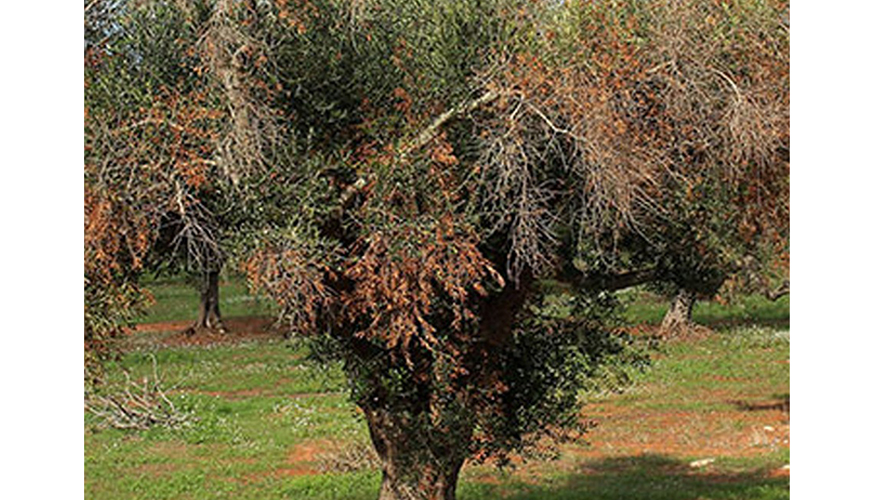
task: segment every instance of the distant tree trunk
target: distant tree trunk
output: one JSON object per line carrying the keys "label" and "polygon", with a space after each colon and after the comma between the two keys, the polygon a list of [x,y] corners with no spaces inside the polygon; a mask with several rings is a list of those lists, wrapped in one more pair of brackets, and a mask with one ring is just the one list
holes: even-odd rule
{"label": "distant tree trunk", "polygon": [[198,329],[204,328],[217,330],[225,334],[226,330],[222,322],[219,304],[219,270],[208,270],[203,273],[203,278],[200,289],[200,301],[198,318],[194,325],[189,329],[189,333],[193,333]]}
{"label": "distant tree trunk", "polygon": [[471,429],[454,428],[448,432],[434,429],[418,420],[413,421],[407,412],[376,408],[364,409],[371,437],[381,463],[382,477],[379,500],[455,500],[455,493],[460,471],[467,454],[469,442],[472,434]]}
{"label": "distant tree trunk", "polygon": [[660,327],[660,331],[663,336],[678,336],[683,335],[689,331],[694,325],[692,318],[692,314],[696,299],[695,293],[681,287],[672,300],[670,307],[663,319]]}

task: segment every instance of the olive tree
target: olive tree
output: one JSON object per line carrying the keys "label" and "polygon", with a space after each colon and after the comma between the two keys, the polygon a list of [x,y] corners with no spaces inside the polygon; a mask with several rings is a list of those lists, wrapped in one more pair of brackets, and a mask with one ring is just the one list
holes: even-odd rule
{"label": "olive tree", "polygon": [[[686,52],[749,21],[746,1],[735,7],[701,9],[693,2],[537,2],[508,0],[220,2],[162,4],[196,27],[197,86],[203,85],[203,113],[215,122],[191,118],[210,133],[187,162],[147,162],[162,155],[118,156],[125,144],[107,144],[101,161],[126,176],[147,166],[151,181],[132,184],[156,195],[155,207],[173,203],[178,170],[201,164],[205,181],[227,193],[220,203],[237,215],[225,246],[254,286],[273,297],[288,325],[320,359],[343,365],[352,399],[362,411],[383,471],[380,499],[454,498],[460,469],[466,459],[507,462],[512,453],[538,453],[586,429],[580,414],[581,393],[607,372],[622,378],[626,369],[645,363],[625,337],[612,332],[613,290],[626,281],[653,273],[652,269],[619,269],[636,252],[628,234],[646,234],[674,216],[676,200],[695,184],[696,175],[736,182],[734,166],[747,159],[757,168],[772,168],[771,156],[760,156],[784,139],[768,122],[741,118],[760,112],[761,100],[738,100],[742,63],[759,54],[752,40],[737,41],[712,57]],[[100,192],[151,232],[150,205],[130,203],[128,183],[116,183]],[[145,134],[126,139],[135,148],[155,148],[168,142]],[[177,130],[165,120],[151,134]]]}
{"label": "olive tree", "polygon": [[[452,498],[459,469],[467,456],[506,458],[508,453],[531,451],[545,436],[558,437],[577,420],[577,394],[602,363],[625,358],[622,340],[606,333],[604,313],[615,285],[630,273],[620,272],[603,279],[595,272],[635,252],[629,234],[659,233],[660,223],[708,228],[679,208],[698,214],[685,200],[690,190],[723,182],[731,188],[718,209],[738,209],[737,195],[751,178],[763,179],[759,185],[779,193],[785,183],[775,155],[786,143],[785,116],[772,97],[784,98],[782,62],[767,59],[787,49],[779,43],[761,50],[753,41],[776,26],[755,25],[775,12],[746,3],[730,11],[681,2],[663,6],[649,3],[363,2],[350,7],[324,1],[308,10],[278,12],[273,41],[280,93],[276,105],[288,127],[288,162],[276,163],[251,180],[257,196],[252,196],[253,231],[242,231],[239,247],[252,282],[277,299],[287,319],[323,358],[341,360],[349,377],[352,398],[363,411],[383,469],[382,498]],[[547,282],[568,289],[573,313],[559,317],[546,313]],[[700,250],[692,238],[685,245],[664,250],[675,260]],[[722,37],[727,42],[713,51],[689,50]],[[776,72],[744,79],[750,69]],[[606,234],[613,236],[614,248],[602,246]],[[646,268],[637,276],[660,276]]]}
{"label": "olive tree", "polygon": [[245,74],[228,79],[232,45],[240,40],[255,40],[246,26],[228,20],[228,3],[101,0],[85,3],[84,91],[85,95],[85,308],[86,371],[90,379],[97,380],[102,362],[110,355],[109,342],[129,321],[144,299],[138,280],[143,271],[167,268],[182,269],[199,277],[200,312],[190,331],[204,327],[224,330],[219,309],[218,275],[228,257],[225,239],[239,221],[235,216],[234,187],[240,176],[264,160],[265,143],[271,141],[271,123],[264,111],[264,97]]}
{"label": "olive tree", "polygon": [[200,198],[212,188],[215,166],[211,146],[218,140],[221,123],[210,94],[208,81],[197,74],[198,59],[192,51],[197,35],[181,13],[167,5],[139,5],[135,2],[99,1],[85,4],[85,171],[85,324],[86,374],[93,382],[99,378],[102,361],[110,355],[109,342],[130,319],[144,298],[137,283],[168,220],[175,221],[174,235],[184,242],[189,256],[202,263],[215,261],[220,253],[210,211]]}

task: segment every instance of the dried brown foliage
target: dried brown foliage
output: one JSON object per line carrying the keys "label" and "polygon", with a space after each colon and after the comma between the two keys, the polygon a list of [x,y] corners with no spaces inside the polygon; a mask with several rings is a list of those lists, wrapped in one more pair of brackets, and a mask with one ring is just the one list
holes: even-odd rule
{"label": "dried brown foliage", "polygon": [[[348,322],[355,324],[362,318],[368,318],[366,326],[355,335],[384,342],[387,349],[399,347],[406,357],[412,342],[432,351],[439,349],[440,345],[435,335],[437,328],[447,328],[454,332],[463,331],[463,322],[474,320],[469,304],[469,294],[473,289],[485,294],[484,283],[489,277],[502,280],[477,248],[477,239],[456,227],[449,216],[425,226],[404,224],[399,219],[397,230],[372,233],[357,243],[355,251],[360,257],[343,274],[351,283],[350,292],[341,297]],[[448,304],[453,318],[447,325],[433,325],[428,318],[434,313],[432,303],[442,297]]]}
{"label": "dried brown foliage", "polygon": [[323,261],[323,257],[304,245],[296,245],[296,240],[287,240],[276,245],[266,245],[253,252],[243,265],[243,269],[254,290],[266,292],[279,305],[282,319],[295,331],[307,334],[313,334],[321,314],[336,298],[325,282],[331,275],[331,270]]}
{"label": "dried brown foliage", "polygon": [[789,78],[788,37],[778,15],[784,7],[778,2],[764,6],[747,2],[653,2],[646,5],[632,2],[572,2],[563,24],[546,32],[535,50],[513,56],[487,75],[490,88],[502,94],[493,117],[483,123],[483,145],[480,162],[487,208],[511,240],[509,269],[514,277],[525,267],[548,272],[558,230],[568,219],[556,207],[571,207],[580,238],[606,232],[643,231],[654,218],[672,218],[672,199],[680,189],[691,193],[704,182],[722,183],[734,191],[733,208],[742,214],[734,231],[749,240],[769,233],[787,235],[788,222]]}

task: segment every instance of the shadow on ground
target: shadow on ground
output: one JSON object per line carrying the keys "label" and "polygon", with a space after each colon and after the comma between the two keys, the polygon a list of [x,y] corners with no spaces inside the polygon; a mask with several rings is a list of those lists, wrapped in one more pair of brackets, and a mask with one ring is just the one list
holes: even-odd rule
{"label": "shadow on ground", "polygon": [[696,322],[713,330],[725,331],[743,327],[751,327],[753,326],[766,327],[778,330],[790,328],[790,320],[789,315],[785,317],[765,318],[731,318],[731,319],[707,316],[703,318],[697,318]]}
{"label": "shadow on ground", "polygon": [[570,500],[574,499],[597,500],[729,500],[756,500],[789,499],[789,477],[776,475],[770,470],[739,472],[710,470],[713,465],[698,469],[691,468],[689,463],[658,455],[644,455],[612,458],[583,464],[576,473],[552,480],[537,480],[536,484],[523,483],[510,477],[507,483],[487,486],[468,483],[464,493],[460,495],[460,500],[499,497],[511,500]]}
{"label": "shadow on ground", "polygon": [[764,402],[749,402],[734,400],[729,402],[732,404],[739,410],[752,412],[759,411],[779,411],[790,414],[790,394],[782,394],[774,396],[773,400]]}

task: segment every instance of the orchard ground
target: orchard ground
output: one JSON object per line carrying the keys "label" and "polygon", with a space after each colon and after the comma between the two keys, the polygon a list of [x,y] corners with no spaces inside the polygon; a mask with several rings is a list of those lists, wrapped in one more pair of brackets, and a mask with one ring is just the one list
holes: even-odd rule
{"label": "orchard ground", "polygon": [[[125,370],[133,380],[153,379],[155,366],[165,392],[178,407],[195,418],[190,426],[175,430],[123,431],[99,428],[93,416],[85,415],[85,494],[88,499],[281,499],[376,499],[381,476],[371,453],[365,422],[347,400],[339,367],[322,368],[305,361],[306,350],[273,329],[268,302],[248,295],[239,281],[223,284],[221,306],[230,335],[202,333],[189,337],[180,332],[194,319],[198,301],[194,290],[177,281],[151,281],[155,301],[139,326],[122,340],[124,354],[108,371],[110,388],[125,385]],[[497,498],[522,499],[789,499],[789,297],[774,303],[751,296],[731,304],[699,303],[693,318],[710,330],[693,338],[664,343],[651,352],[653,363],[623,394],[590,394],[581,416],[598,424],[581,441],[562,446],[558,460],[530,459],[503,471],[489,465],[465,465],[457,494],[461,500]],[[626,318],[637,332],[653,331],[667,307],[666,301],[640,290],[624,294]]]}

